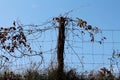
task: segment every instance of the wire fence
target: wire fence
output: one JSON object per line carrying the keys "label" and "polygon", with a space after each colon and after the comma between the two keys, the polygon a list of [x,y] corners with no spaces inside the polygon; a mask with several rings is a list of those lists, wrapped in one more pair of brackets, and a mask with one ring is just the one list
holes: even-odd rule
{"label": "wire fence", "polygon": [[[118,56],[120,52],[119,49],[120,51],[120,38],[118,34],[120,33],[120,30],[102,30],[102,34],[99,35],[106,36],[106,40],[102,43],[101,43],[98,41],[92,42],[92,44],[90,40],[86,40],[86,36],[83,36],[82,41],[75,41],[76,45],[74,46],[70,46],[74,49],[70,50],[71,49],[67,50],[70,51],[65,53],[69,54],[66,58],[66,64],[68,62],[68,65],[69,63],[74,67],[72,68],[76,67],[79,70],[83,71],[88,70],[86,71],[93,70],[98,70],[103,67],[105,67],[109,69],[113,69],[115,73],[116,72],[119,72],[119,67],[120,69],[119,62],[119,56]],[[116,56],[118,57],[117,58],[114,58],[116,54]],[[72,61],[70,62],[67,61]]]}
{"label": "wire fence", "polygon": [[[98,35],[96,35],[96,41],[92,42],[91,43],[90,39],[89,39],[87,34],[83,35],[84,34],[80,35],[80,38],[77,37],[73,35],[71,36],[68,31],[68,33],[66,33],[66,35],[65,50],[64,55],[65,67],[66,69],[75,68],[79,71],[81,72],[94,70],[98,70],[103,67],[110,69],[112,68],[114,71],[115,72],[119,72],[119,70],[120,66],[116,64],[119,64],[119,55],[116,59],[112,60],[111,59],[114,55],[118,55],[120,52],[120,38],[119,36],[120,30],[102,30],[102,34],[98,34],[101,36],[106,36],[106,40],[104,42],[100,43],[97,39],[98,39]],[[43,55],[44,59],[42,63],[41,65],[40,63],[40,68],[46,68],[52,65],[57,65],[57,61],[56,56],[57,56],[56,52],[57,40],[57,30],[55,29],[50,31],[49,31],[46,33],[42,33],[41,37],[40,38],[38,34],[31,35],[36,39],[32,40],[29,40],[32,46],[35,50],[41,51],[42,55]],[[41,57],[25,57],[21,59],[19,59],[14,61],[14,64],[11,64],[11,68],[18,70],[19,70],[32,67],[33,68],[35,68],[35,64],[37,66],[41,59],[39,58]],[[38,39],[37,37],[36,35],[38,35]]]}
{"label": "wire fence", "polygon": [[[102,30],[102,32],[95,35],[95,39],[96,40],[92,41],[91,40],[88,33],[83,33],[83,31],[73,29],[73,26],[71,29],[67,28],[66,29],[65,37],[66,41],[65,40],[64,59],[65,64],[64,68],[67,69],[74,68],[78,70],[80,72],[82,72],[94,70],[98,70],[103,67],[105,67],[115,72],[116,73],[120,72],[119,70],[120,68],[119,64],[120,60],[120,38],[119,36],[120,30]],[[30,32],[34,29],[30,27],[25,29],[25,35],[26,35],[31,47],[34,51],[38,51],[43,57],[43,61],[41,58],[40,56],[35,56],[29,57],[31,56],[25,56],[22,58],[13,59],[10,55],[6,54],[9,58],[9,62],[5,64],[3,71],[4,70],[13,70],[17,72],[19,72],[22,70],[29,69],[27,68],[35,69],[39,67],[39,69],[47,68],[51,66],[52,67],[57,65],[57,42],[58,31],[57,27],[48,27],[45,29],[41,29],[37,28],[32,32]],[[105,40],[102,39],[103,35],[105,39]],[[36,27],[37,27],[37,25],[33,25]],[[31,25],[26,25],[29,26]],[[32,24],[31,26],[33,26]],[[41,59],[42,61],[41,63]]]}

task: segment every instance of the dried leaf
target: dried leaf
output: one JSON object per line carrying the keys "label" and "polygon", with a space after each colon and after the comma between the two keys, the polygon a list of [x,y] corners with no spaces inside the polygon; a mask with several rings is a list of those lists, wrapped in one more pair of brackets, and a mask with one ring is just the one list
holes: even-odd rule
{"label": "dried leaf", "polygon": [[92,42],[94,42],[94,36],[92,36],[91,41]]}
{"label": "dried leaf", "polygon": [[89,31],[90,30],[92,29],[92,26],[90,25],[87,26]]}
{"label": "dried leaf", "polygon": [[5,47],[9,50],[10,50],[10,46]]}
{"label": "dried leaf", "polygon": [[58,23],[60,20],[57,16],[55,19]]}
{"label": "dried leaf", "polygon": [[16,28],[14,27],[10,27],[10,30],[16,30]]}
{"label": "dried leaf", "polygon": [[12,40],[16,40],[16,36],[14,36],[13,35]]}
{"label": "dried leaf", "polygon": [[4,28],[5,33],[7,31],[9,31],[9,28]]}
{"label": "dried leaf", "polygon": [[2,44],[5,43],[6,39],[6,37],[5,37],[1,39],[1,42]]}

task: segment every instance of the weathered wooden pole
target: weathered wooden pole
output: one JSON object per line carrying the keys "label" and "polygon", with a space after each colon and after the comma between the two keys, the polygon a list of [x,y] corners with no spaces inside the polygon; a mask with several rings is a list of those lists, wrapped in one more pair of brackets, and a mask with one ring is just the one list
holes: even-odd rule
{"label": "weathered wooden pole", "polygon": [[57,54],[58,68],[58,73],[61,79],[62,77],[62,76],[64,69],[64,51],[65,37],[65,18],[64,17],[60,17],[59,20],[59,30],[58,37],[57,50]]}

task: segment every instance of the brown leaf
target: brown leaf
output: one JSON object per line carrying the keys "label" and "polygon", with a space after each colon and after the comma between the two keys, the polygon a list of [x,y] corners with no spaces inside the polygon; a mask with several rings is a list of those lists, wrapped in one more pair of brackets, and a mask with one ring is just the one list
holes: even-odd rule
{"label": "brown leaf", "polygon": [[14,46],[12,46],[10,50],[10,52],[14,52]]}
{"label": "brown leaf", "polygon": [[23,32],[22,34],[22,38],[26,43],[26,38]]}
{"label": "brown leaf", "polygon": [[6,37],[8,33],[6,32],[3,33],[4,37]]}
{"label": "brown leaf", "polygon": [[89,25],[87,26],[90,31],[92,28],[92,27],[93,26]]}
{"label": "brown leaf", "polygon": [[16,47],[17,42],[15,41],[12,43],[14,47],[15,45]]}
{"label": "brown leaf", "polygon": [[91,41],[92,42],[94,42],[94,36],[92,36]]}
{"label": "brown leaf", "polygon": [[7,49],[10,50],[10,46],[7,46]]}
{"label": "brown leaf", "polygon": [[4,31],[8,31],[10,29],[8,28],[4,28]]}
{"label": "brown leaf", "polygon": [[16,36],[14,36],[13,35],[12,40],[16,40]]}
{"label": "brown leaf", "polygon": [[60,20],[57,16],[55,19],[58,23]]}
{"label": "brown leaf", "polygon": [[16,28],[14,27],[10,27],[10,30],[16,30]]}
{"label": "brown leaf", "polygon": [[1,41],[2,45],[4,42],[5,44],[6,38],[2,38]]}

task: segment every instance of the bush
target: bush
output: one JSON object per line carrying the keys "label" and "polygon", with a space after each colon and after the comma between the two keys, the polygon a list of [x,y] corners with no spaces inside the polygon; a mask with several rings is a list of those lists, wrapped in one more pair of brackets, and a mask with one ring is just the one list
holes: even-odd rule
{"label": "bush", "polygon": [[27,70],[24,76],[25,78],[25,80],[40,80],[40,75],[38,71],[36,70]]}
{"label": "bush", "polygon": [[57,73],[57,68],[49,70],[48,75],[48,80],[60,80],[59,77],[60,77],[65,80],[80,80],[79,77],[80,76],[76,73],[75,69],[72,69],[68,71],[64,71],[62,74],[62,76],[59,76],[58,71]]}

